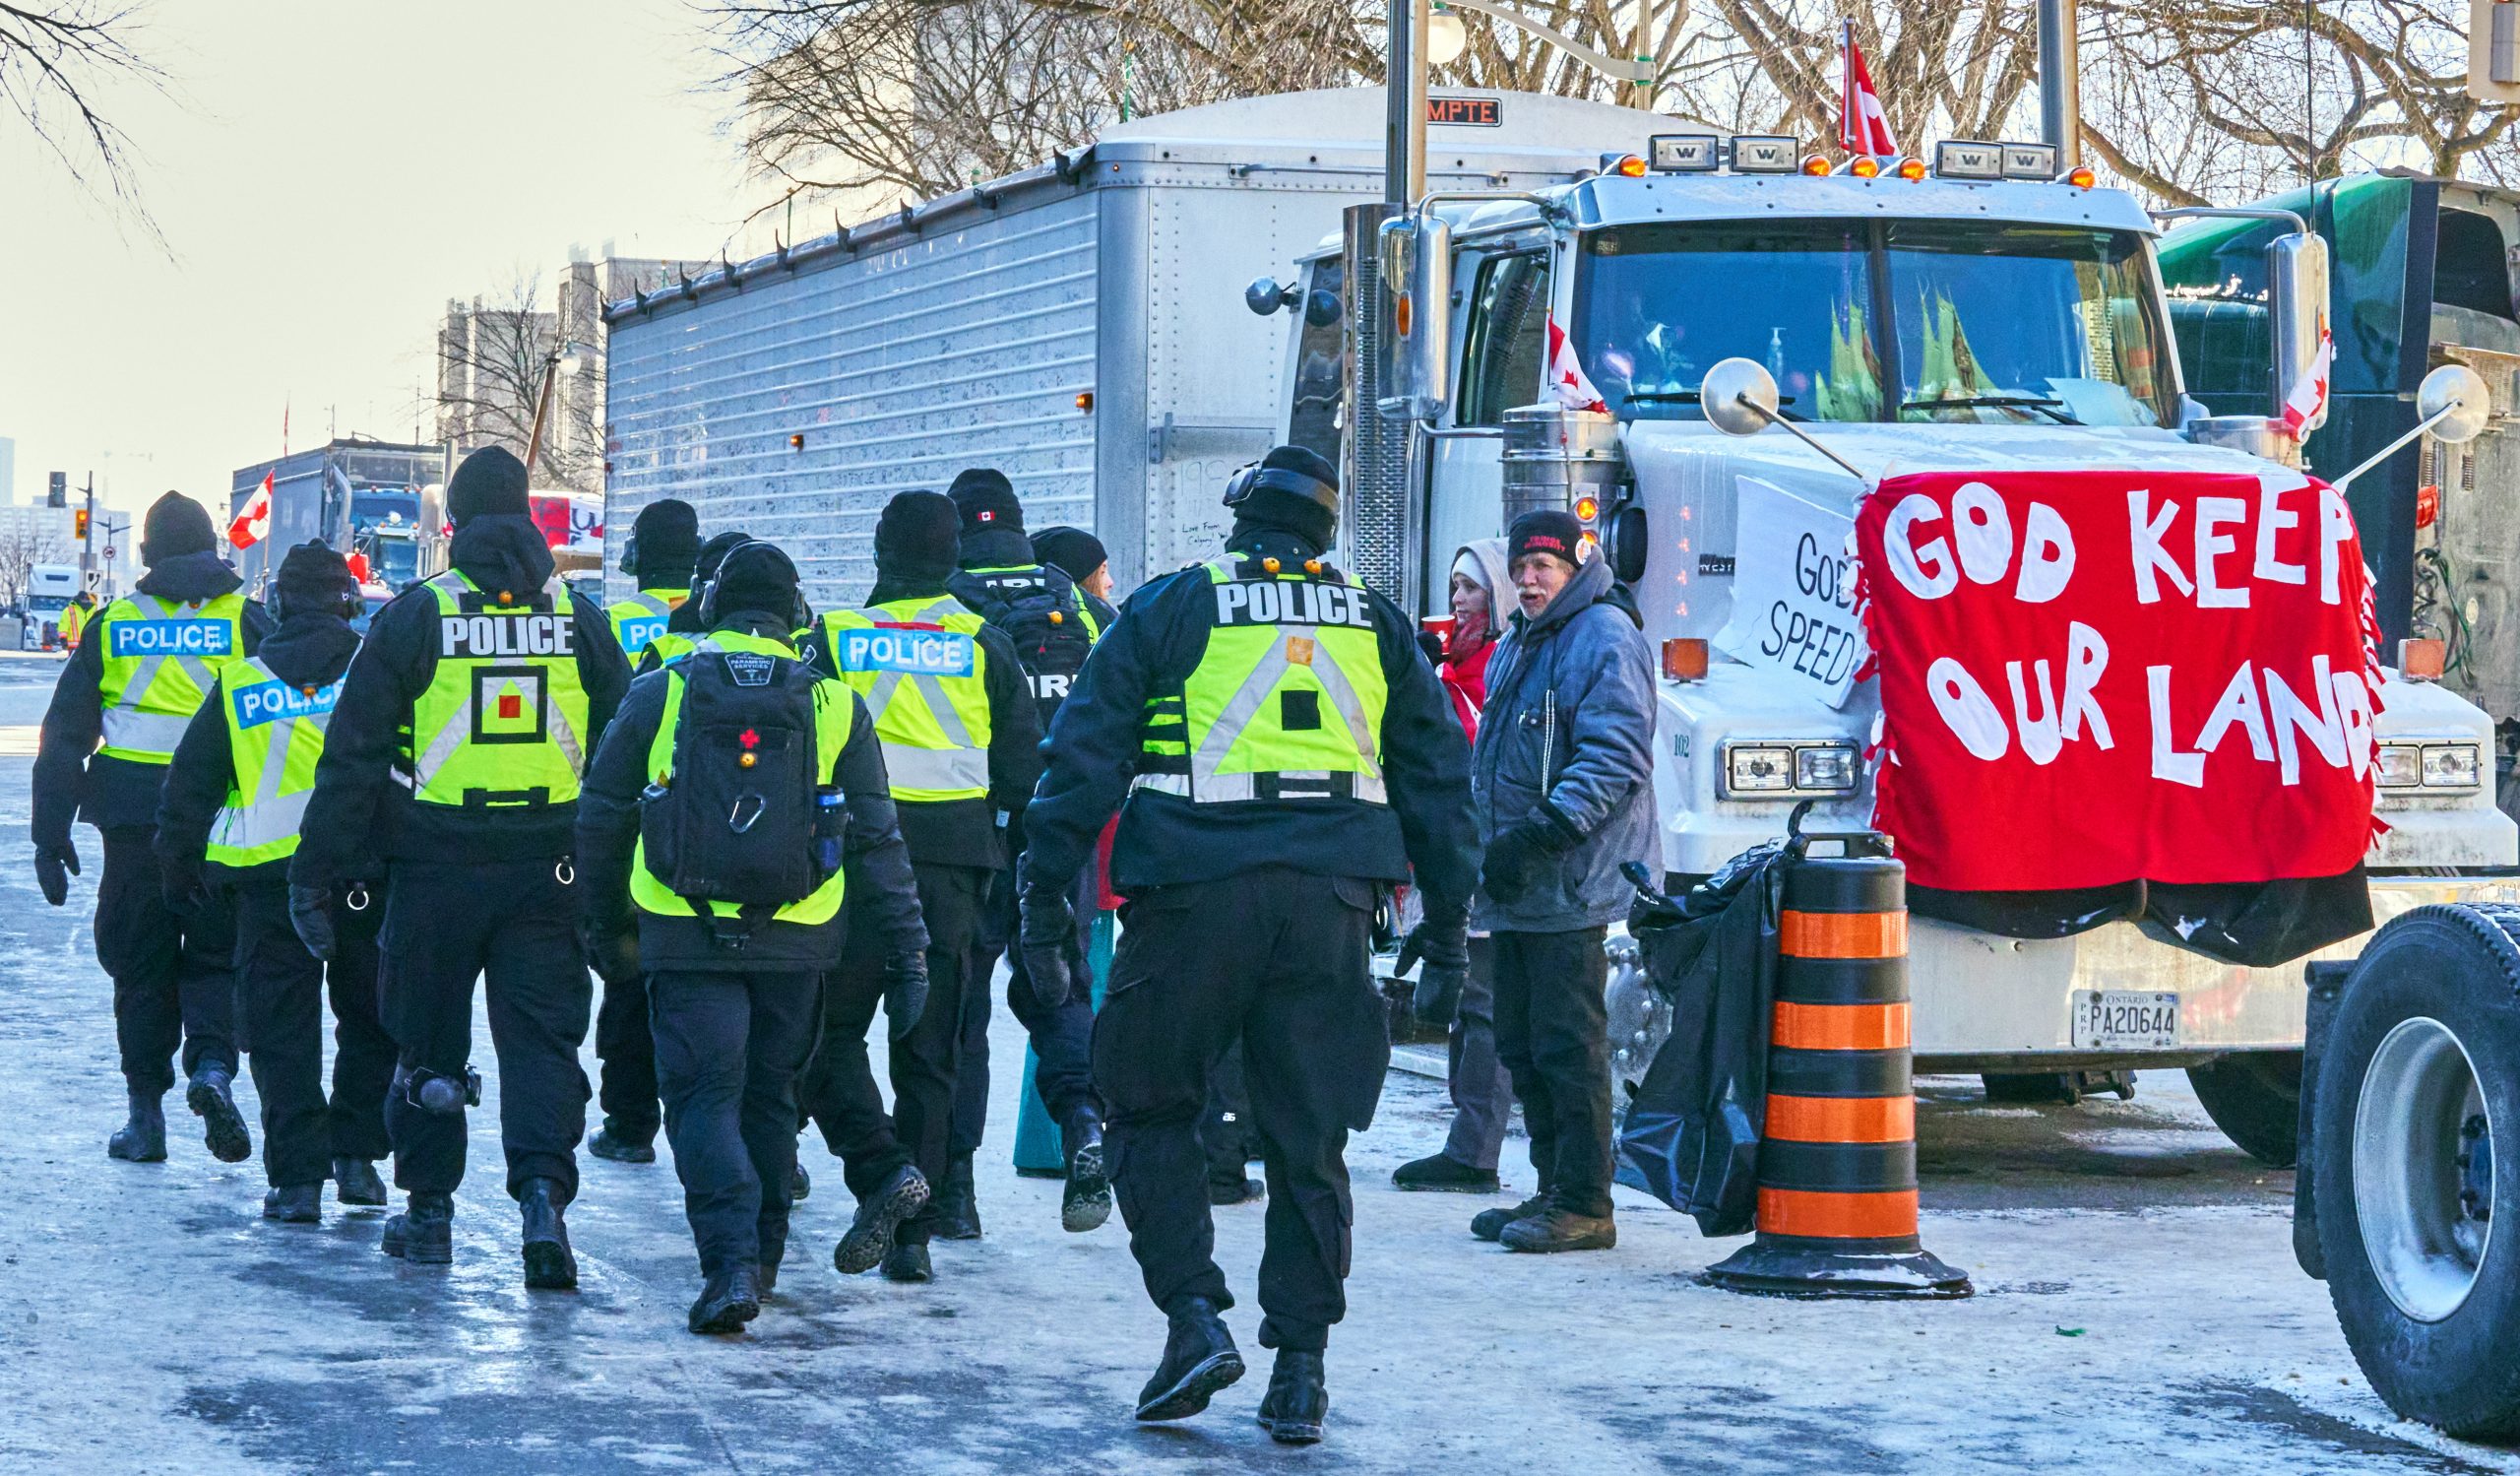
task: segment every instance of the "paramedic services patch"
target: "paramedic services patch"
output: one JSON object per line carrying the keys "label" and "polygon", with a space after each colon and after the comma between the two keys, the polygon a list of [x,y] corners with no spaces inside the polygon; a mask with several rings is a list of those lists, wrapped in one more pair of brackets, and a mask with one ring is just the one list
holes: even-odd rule
{"label": "paramedic services patch", "polygon": [[975,669],[975,642],[970,635],[933,626],[908,625],[843,628],[835,645],[835,661],[841,670],[850,672],[896,672],[911,675],[968,676]]}
{"label": "paramedic services patch", "polygon": [[738,687],[763,687],[769,685],[776,668],[776,659],[769,654],[753,652],[724,652],[720,654],[729,679]]}
{"label": "paramedic services patch", "polygon": [[2097,472],[1919,474],[1883,481],[1858,510],[1861,618],[1879,674],[1883,725],[1875,825],[1895,838],[1915,883],[1951,890],[2028,890],[2112,885],[2140,878],[2173,883],[2247,883],[2341,874],[2362,858],[2371,839],[2375,718],[2381,692],[2367,572],[2346,498],[2325,484],[2286,471],[2256,476]]}
{"label": "paramedic services patch", "polygon": [[475,668],[472,673],[472,741],[482,743],[536,743],[547,738],[547,688],[543,670],[535,666]]}

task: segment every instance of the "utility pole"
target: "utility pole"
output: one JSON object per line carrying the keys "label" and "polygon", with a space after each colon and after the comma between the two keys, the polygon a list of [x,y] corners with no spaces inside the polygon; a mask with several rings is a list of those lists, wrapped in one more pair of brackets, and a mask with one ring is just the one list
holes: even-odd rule
{"label": "utility pole", "polygon": [[2080,162],[2077,0],[2038,0],[2040,93],[2042,139],[2059,150],[2060,167],[2069,168]]}
{"label": "utility pole", "polygon": [[89,587],[94,568],[94,473],[89,472],[84,491],[83,536],[81,550],[82,587]]}

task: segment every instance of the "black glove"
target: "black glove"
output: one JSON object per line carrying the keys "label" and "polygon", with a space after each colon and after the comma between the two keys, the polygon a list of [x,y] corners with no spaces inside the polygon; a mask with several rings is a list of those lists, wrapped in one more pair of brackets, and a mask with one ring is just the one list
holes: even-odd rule
{"label": "black glove", "polygon": [[68,875],[80,874],[81,866],[75,846],[65,839],[58,842],[37,845],[35,849],[34,867],[40,890],[48,904],[58,908],[65,905],[68,887]]}
{"label": "black glove", "polygon": [[581,943],[589,965],[608,988],[625,986],[637,980],[642,973],[636,925],[627,921],[607,926],[588,922],[581,926]]}
{"label": "black glove", "polygon": [[1422,921],[1412,930],[1400,948],[1395,973],[1404,976],[1422,959],[1423,966],[1412,996],[1412,1011],[1420,1023],[1432,1027],[1448,1027],[1455,1017],[1468,974],[1467,924],[1458,916],[1450,922]]}
{"label": "black glove", "polygon": [[1481,869],[1481,884],[1491,899],[1501,904],[1511,904],[1526,894],[1557,854],[1573,844],[1573,838],[1561,827],[1544,818],[1537,818],[1512,826],[1494,836],[1487,844]]}
{"label": "black glove", "polygon": [[201,864],[161,859],[160,864],[161,896],[169,909],[180,914],[192,913],[207,901],[207,890]]}
{"label": "black glove", "polygon": [[884,966],[884,1008],[887,1016],[889,1040],[897,1043],[907,1037],[919,1021],[925,1009],[929,991],[929,978],[923,954],[914,952],[895,955]]}
{"label": "black glove", "polygon": [[287,889],[287,906],[291,925],[307,950],[318,960],[330,961],[337,951],[337,939],[331,913],[331,893],[329,888],[291,882]]}
{"label": "black glove", "polygon": [[1066,890],[1029,885],[1020,896],[1020,946],[1035,1002],[1042,1010],[1056,1009],[1065,1003],[1072,991],[1070,952],[1077,931],[1072,901]]}

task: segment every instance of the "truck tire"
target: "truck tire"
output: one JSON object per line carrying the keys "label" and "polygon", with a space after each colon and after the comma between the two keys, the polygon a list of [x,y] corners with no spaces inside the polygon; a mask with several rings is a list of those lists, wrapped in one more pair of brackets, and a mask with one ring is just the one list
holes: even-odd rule
{"label": "truck tire", "polygon": [[2302,1062],[2300,1051],[2235,1053],[2201,1066],[2187,1068],[2189,1080],[2210,1119],[2233,1142],[2257,1161],[2275,1168],[2293,1168],[2297,1162]]}
{"label": "truck tire", "polygon": [[2470,1440],[2507,1440],[2520,1435],[2520,907],[2460,905],[2420,907],[2386,924],[2364,951],[2346,988],[2317,1064],[2312,1162],[2319,1241],[2334,1306],[2355,1359],[2381,1397],[2397,1413]]}

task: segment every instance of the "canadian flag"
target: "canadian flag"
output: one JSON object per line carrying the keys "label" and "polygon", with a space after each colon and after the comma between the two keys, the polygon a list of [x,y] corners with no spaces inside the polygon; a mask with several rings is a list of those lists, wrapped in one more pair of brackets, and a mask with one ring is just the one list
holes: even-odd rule
{"label": "canadian flag", "polygon": [[1567,336],[1552,313],[1545,322],[1548,351],[1548,390],[1563,407],[1578,410],[1606,411],[1606,407],[1600,393],[1586,373]]}
{"label": "canadian flag", "polygon": [[2309,370],[2294,388],[2283,406],[2282,418],[2287,428],[2296,439],[2300,438],[2321,419],[2327,407],[2333,356],[2332,333],[2323,328],[2319,348]]}
{"label": "canadian flag", "polygon": [[1852,20],[1841,23],[1843,55],[1839,143],[1843,152],[1852,156],[1893,157],[1900,153],[1861,52],[1855,41]]}
{"label": "canadian flag", "polygon": [[232,521],[227,533],[228,540],[234,547],[242,549],[262,541],[269,532],[276,472],[267,472],[265,478],[253,495]]}

